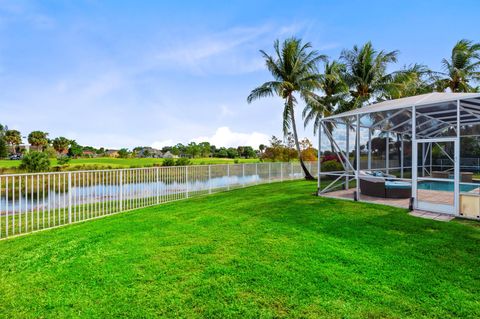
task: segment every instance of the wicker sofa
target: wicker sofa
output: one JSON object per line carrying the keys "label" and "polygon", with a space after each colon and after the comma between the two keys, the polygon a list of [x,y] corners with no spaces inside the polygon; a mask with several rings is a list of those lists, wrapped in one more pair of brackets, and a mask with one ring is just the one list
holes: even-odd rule
{"label": "wicker sofa", "polygon": [[[453,172],[451,171],[432,171],[431,176],[433,178],[453,179],[453,175],[452,177]],[[473,179],[473,173],[471,172],[460,172],[460,182],[465,183],[472,183]]]}
{"label": "wicker sofa", "polygon": [[395,176],[390,175],[382,174],[382,176],[374,176],[374,173],[367,171],[362,171],[360,174],[360,188],[361,194],[368,196],[387,198],[411,198],[411,184],[406,182],[396,181],[389,181],[388,178],[394,178]]}

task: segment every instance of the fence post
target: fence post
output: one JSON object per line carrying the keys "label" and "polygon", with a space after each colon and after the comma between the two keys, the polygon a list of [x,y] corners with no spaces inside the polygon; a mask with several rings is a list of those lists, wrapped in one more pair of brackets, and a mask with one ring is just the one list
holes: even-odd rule
{"label": "fence post", "polygon": [[291,162],[291,166],[290,164],[291,168],[291,170],[290,175],[291,173],[291,178],[289,179],[293,180],[294,179],[293,162]]}
{"label": "fence post", "polygon": [[242,186],[245,187],[245,164],[242,164]]}
{"label": "fence post", "polygon": [[210,195],[212,191],[211,182],[211,165],[208,165],[208,171],[209,187],[209,193]]}
{"label": "fence post", "polygon": [[269,173],[268,180],[269,178],[269,183],[271,183],[271,164],[269,161],[269,167],[268,165],[269,169]]}
{"label": "fence post", "polygon": [[283,164],[281,161],[280,166],[280,172],[281,182],[283,182]]}
{"label": "fence post", "polygon": [[68,175],[68,223],[71,223],[72,221],[72,192],[71,188],[72,184],[71,177],[71,172],[69,172]]}
{"label": "fence post", "polygon": [[186,184],[186,198],[189,198],[189,186],[188,182],[189,184],[188,177],[188,166],[185,166],[185,174],[186,178],[185,176]]}
{"label": "fence post", "polygon": [[119,179],[119,190],[120,192],[119,197],[120,201],[119,206],[119,210],[122,211],[123,209],[123,170],[120,170]]}
{"label": "fence post", "polygon": [[160,195],[159,178],[159,169],[157,166],[156,171],[156,190],[157,204],[161,203],[160,202]]}
{"label": "fence post", "polygon": [[230,166],[231,165],[227,164],[227,181],[228,179],[227,186],[227,190],[230,190]]}
{"label": "fence post", "polygon": [[258,163],[255,163],[255,174],[256,184],[260,183],[259,182],[258,169]]}

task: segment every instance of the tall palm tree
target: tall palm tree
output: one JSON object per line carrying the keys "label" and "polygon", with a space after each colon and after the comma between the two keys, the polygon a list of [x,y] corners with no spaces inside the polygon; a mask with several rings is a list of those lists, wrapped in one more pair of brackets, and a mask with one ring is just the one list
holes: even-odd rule
{"label": "tall palm tree", "polygon": [[[314,124],[314,134],[316,134],[319,127],[320,122],[323,117],[328,116],[334,113],[339,103],[346,99],[348,92],[348,87],[343,79],[343,74],[345,70],[345,66],[337,61],[326,61],[323,72],[319,77],[319,83],[320,89],[324,94],[315,98],[313,102],[307,104],[304,109],[302,114],[304,119],[305,128],[312,120]],[[326,123],[328,131],[332,134],[333,128],[333,124],[329,122]],[[334,151],[333,141],[331,141],[331,150]]]}
{"label": "tall palm tree", "polygon": [[420,64],[414,64],[407,66],[400,70],[392,73],[391,79],[390,83],[386,85],[378,100],[386,100],[395,99],[427,93],[434,91],[432,82],[433,72],[424,65]]}
{"label": "tall palm tree", "polygon": [[386,72],[389,64],[397,62],[398,51],[384,52],[386,51],[376,51],[370,42],[368,42],[360,47],[355,45],[351,51],[346,49],[342,51],[340,59],[346,65],[345,81],[349,87],[352,100],[348,103],[343,105],[342,112],[360,107],[367,103],[386,90],[392,79],[392,74]]}
{"label": "tall palm tree", "polygon": [[436,83],[436,89],[442,92],[449,88],[451,92],[478,92],[480,88],[471,86],[471,83],[480,80],[480,43],[473,43],[472,41],[463,39],[463,40],[458,41],[452,50],[450,59],[442,59],[442,65],[445,72],[441,73],[439,78]]}
{"label": "tall palm tree", "polygon": [[306,179],[314,179],[306,167],[301,157],[301,153],[296,126],[294,109],[298,101],[296,95],[298,94],[305,103],[310,103],[317,97],[313,90],[318,89],[318,80],[319,78],[317,65],[321,61],[325,61],[326,57],[313,50],[310,43],[303,44],[301,40],[296,38],[290,38],[283,41],[281,48],[278,39],[274,43],[274,49],[275,53],[273,56],[268,54],[262,50],[260,51],[265,60],[267,68],[275,80],[264,83],[260,86],[252,90],[250,94],[247,98],[248,103],[261,98],[277,95],[284,100],[283,115],[283,132],[285,137],[291,129],[295,141],[295,145],[299,160]]}
{"label": "tall palm tree", "polygon": [[[388,52],[375,50],[371,42],[368,42],[359,48],[356,44],[351,50],[345,49],[341,52],[340,60],[345,64],[346,68],[344,79],[349,88],[351,100],[341,104],[337,111],[341,113],[347,111],[361,107],[370,102],[376,97],[380,96],[389,86],[392,80],[392,74],[387,72],[388,65],[397,61],[398,51],[392,51]],[[355,144],[354,149],[356,149],[357,140],[355,138]],[[356,165],[356,157],[353,164]]]}

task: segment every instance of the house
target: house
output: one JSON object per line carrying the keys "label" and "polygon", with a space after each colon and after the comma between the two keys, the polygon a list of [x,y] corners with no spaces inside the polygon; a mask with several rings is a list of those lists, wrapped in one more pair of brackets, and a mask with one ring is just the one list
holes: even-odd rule
{"label": "house", "polygon": [[137,157],[146,158],[162,158],[163,154],[162,151],[151,147],[143,147],[137,149]]}
{"label": "house", "polygon": [[113,157],[115,158],[119,156],[118,151],[119,150],[106,150],[105,154],[107,154],[105,155],[109,157]]}
{"label": "house", "polygon": [[167,151],[167,152],[163,154],[163,158],[178,158],[178,156],[173,154],[169,151]]}
{"label": "house", "polygon": [[96,157],[97,154],[94,152],[90,150],[83,150],[82,155],[85,157]]}

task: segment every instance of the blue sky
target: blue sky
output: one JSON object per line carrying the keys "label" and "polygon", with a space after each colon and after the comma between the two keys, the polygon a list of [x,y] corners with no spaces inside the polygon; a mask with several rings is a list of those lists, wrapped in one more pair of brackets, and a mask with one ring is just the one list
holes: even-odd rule
{"label": "blue sky", "polygon": [[[0,1],[0,122],[19,130],[25,135],[32,130],[48,131],[51,137],[62,136],[75,139],[81,144],[114,148],[147,145],[161,146],[181,142],[208,140],[219,146],[250,144],[256,147],[273,135],[281,136],[281,100],[273,98],[247,105],[246,98],[252,88],[270,79],[257,50],[263,49],[270,53],[274,39],[297,36],[309,41],[322,53],[337,58],[341,50],[371,40],[377,49],[401,51],[398,66],[415,62],[423,63],[436,70],[440,70],[440,60],[447,56],[456,41],[463,38],[480,41],[480,30],[477,22],[480,6],[477,1],[226,1],[13,1]],[[313,139],[312,128],[299,125],[302,135]],[[298,105],[297,114],[301,113],[302,105]]]}

